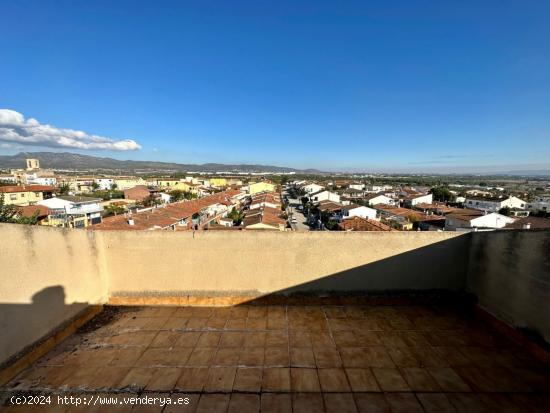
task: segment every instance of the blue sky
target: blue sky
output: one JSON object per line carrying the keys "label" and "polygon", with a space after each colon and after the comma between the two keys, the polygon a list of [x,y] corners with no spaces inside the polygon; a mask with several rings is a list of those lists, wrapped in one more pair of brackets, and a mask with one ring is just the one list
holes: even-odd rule
{"label": "blue sky", "polygon": [[[77,130],[116,141],[130,139],[141,147],[136,150],[89,149],[59,148],[60,139],[41,146],[42,135],[32,144],[6,139],[0,141],[0,153],[39,150],[67,151],[119,158],[186,162],[259,163],[328,170],[465,171],[498,170],[514,167],[550,170],[550,1],[362,1],[354,2],[314,1],[232,2],[46,1],[4,1],[0,7],[0,107],[37,120],[62,135],[58,128]],[[28,135],[36,132],[34,124],[25,126]]]}

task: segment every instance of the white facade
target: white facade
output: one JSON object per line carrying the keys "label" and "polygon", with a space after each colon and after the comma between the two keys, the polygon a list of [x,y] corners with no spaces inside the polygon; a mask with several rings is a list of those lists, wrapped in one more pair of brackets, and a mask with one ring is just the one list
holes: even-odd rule
{"label": "white facade", "polygon": [[353,217],[355,216],[367,219],[376,219],[377,214],[377,210],[364,206],[357,206],[356,208],[345,210],[344,215],[346,217]]}
{"label": "white facade", "polygon": [[515,221],[516,219],[496,213],[491,213],[471,218],[462,217],[463,219],[459,216],[452,216],[452,213],[446,217],[445,228],[447,230],[455,230],[463,228],[489,228],[496,229],[501,228]]}
{"label": "white facade", "polygon": [[97,178],[93,180],[99,185],[99,189],[102,190],[110,190],[114,181],[114,179],[110,178]]}
{"label": "white facade", "polygon": [[54,177],[35,177],[33,178],[27,178],[26,180],[27,184],[37,185],[41,185],[54,186],[57,184],[57,179]]}
{"label": "white facade", "polygon": [[325,189],[325,187],[314,183],[309,183],[311,184],[304,185],[302,188],[305,192],[310,194],[313,193],[321,191]]}
{"label": "white facade", "polygon": [[416,196],[410,199],[407,203],[408,203],[412,206],[423,203],[431,204],[433,201],[433,194],[430,193],[428,194]]}
{"label": "white facade", "polygon": [[366,187],[365,186],[364,184],[360,184],[354,183],[356,184],[351,184],[350,183],[349,188],[358,190],[362,190]]}
{"label": "white facade", "polygon": [[325,191],[322,191],[310,194],[309,196],[312,203],[318,203],[322,201],[330,201],[338,203],[340,202],[340,195],[337,194],[329,191],[323,190]]}
{"label": "white facade", "polygon": [[507,207],[513,209],[523,209],[527,208],[527,203],[519,198],[512,196],[508,198],[489,198],[485,199],[481,198],[466,198],[465,205],[467,207],[481,210],[485,211],[496,212],[502,208]]}
{"label": "white facade", "polygon": [[377,196],[372,198],[368,200],[369,204],[372,205],[382,204],[391,205],[395,205],[395,200],[385,195],[379,195]]}
{"label": "white facade", "polygon": [[534,211],[541,211],[550,212],[550,195],[544,195],[540,196],[537,196],[534,201],[530,203],[527,205],[527,209]]}

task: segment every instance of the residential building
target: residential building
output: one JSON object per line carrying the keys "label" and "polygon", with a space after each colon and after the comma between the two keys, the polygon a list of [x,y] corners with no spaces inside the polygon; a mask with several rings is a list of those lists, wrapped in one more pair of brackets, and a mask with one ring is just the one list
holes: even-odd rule
{"label": "residential building", "polygon": [[36,217],[37,221],[37,225],[49,225],[48,219],[52,211],[48,207],[41,205],[29,205],[25,206],[17,207],[17,216],[22,217],[29,218]]}
{"label": "residential building", "polygon": [[276,185],[270,182],[266,181],[259,181],[261,182],[257,182],[249,183],[248,188],[249,194],[252,195],[258,194],[264,192],[274,192],[276,188]]}
{"label": "residential building", "polygon": [[220,187],[224,187],[228,185],[227,180],[226,178],[218,177],[213,177],[215,178],[210,178],[210,184],[211,186]]}
{"label": "residential building", "polygon": [[361,183],[351,183],[349,186],[350,189],[356,189],[354,190],[364,191],[365,187],[365,184]]}
{"label": "residential building", "polygon": [[250,230],[271,230],[284,231],[286,227],[286,220],[281,217],[281,210],[276,208],[267,207],[267,206],[249,210],[247,211],[242,224],[245,229]]}
{"label": "residential building", "polygon": [[430,204],[433,202],[433,194],[429,193],[424,194],[420,193],[418,194],[412,194],[407,196],[403,198],[403,202],[405,206],[410,207],[412,207],[418,204],[423,204],[421,203]]}
{"label": "residential building", "polygon": [[124,191],[124,190],[132,188],[139,185],[146,185],[146,182],[143,178],[139,177],[116,177],[113,182],[116,186],[116,189]]}
{"label": "residential building", "polygon": [[484,211],[497,212],[502,208],[507,207],[511,209],[526,209],[528,203],[514,196],[509,196],[508,198],[502,197],[467,197],[465,202],[465,206],[469,208],[479,209]]}
{"label": "residential building", "polygon": [[147,186],[143,185],[138,185],[134,187],[127,189],[124,190],[124,198],[126,199],[138,201],[142,201],[147,198],[151,195],[151,193]]}
{"label": "residential building", "polygon": [[49,219],[50,225],[74,228],[82,228],[102,223],[102,199],[80,196],[59,196],[37,202],[39,205],[43,205],[49,208],[52,212]]}
{"label": "residential building", "polygon": [[342,207],[342,214],[344,219],[348,217],[355,217],[355,216],[371,220],[375,220],[377,215],[377,211],[375,209],[363,206],[352,204],[348,205]]}
{"label": "residential building", "polygon": [[319,192],[325,189],[325,187],[321,185],[314,183],[309,183],[300,187],[307,194],[309,194]]}
{"label": "residential building", "polygon": [[546,229],[546,230],[550,229],[550,218],[546,218],[536,217],[529,216],[529,217],[518,218],[513,222],[505,225],[504,229],[526,229],[524,230],[533,229]]}
{"label": "residential building", "polygon": [[372,206],[381,204],[390,205],[395,205],[396,203],[394,199],[382,194],[371,194],[364,198],[368,203],[368,204]]}
{"label": "residential building", "polygon": [[462,213],[452,213],[447,215],[446,214],[445,230],[453,231],[467,229],[494,229],[503,228],[507,225],[513,223],[516,219],[496,213],[490,213],[481,215]]}
{"label": "residential building", "polygon": [[311,202],[315,204],[320,202],[323,201],[330,201],[338,203],[340,202],[340,195],[336,193],[326,190],[320,190],[320,191],[312,193],[311,192],[308,196]]}
{"label": "residential building", "polygon": [[36,185],[12,185],[8,186],[0,186],[0,194],[3,198],[6,205],[15,205],[19,206],[32,205],[38,203],[38,202],[51,197],[55,191],[54,186]]}
{"label": "residential building", "polygon": [[114,178],[95,178],[94,181],[98,186],[99,190],[108,190],[112,189],[112,186],[115,181]]}
{"label": "residential building", "polygon": [[550,212],[550,195],[538,195],[540,196],[536,196],[534,201],[527,204],[527,209],[533,211],[539,211]]}
{"label": "residential building", "polygon": [[362,217],[358,216],[354,216],[343,219],[338,225],[338,228],[343,231],[394,231],[391,227],[380,222],[372,219],[366,219]]}

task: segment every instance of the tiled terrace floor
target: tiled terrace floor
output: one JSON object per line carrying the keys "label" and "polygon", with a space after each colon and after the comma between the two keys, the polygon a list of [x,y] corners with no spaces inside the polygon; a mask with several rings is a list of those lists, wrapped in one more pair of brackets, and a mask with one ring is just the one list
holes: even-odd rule
{"label": "tiled terrace floor", "polygon": [[238,412],[372,412],[507,412],[550,412],[550,373],[518,347],[487,328],[447,308],[422,306],[238,306],[227,308],[186,307],[150,307],[125,309],[95,329],[85,329],[59,346],[6,386],[7,391],[24,390],[52,392],[63,394],[118,395],[147,394],[175,398],[190,397],[190,405],[168,406],[67,407],[63,406],[8,407],[8,411],[65,411]]}

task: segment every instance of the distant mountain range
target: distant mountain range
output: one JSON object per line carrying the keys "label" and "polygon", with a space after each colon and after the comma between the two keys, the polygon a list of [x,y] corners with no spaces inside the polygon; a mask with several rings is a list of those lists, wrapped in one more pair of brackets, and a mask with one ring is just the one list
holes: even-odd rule
{"label": "distant mountain range", "polygon": [[47,168],[63,170],[102,170],[131,172],[139,170],[144,171],[203,172],[215,173],[225,171],[236,172],[260,172],[283,173],[287,172],[308,173],[320,173],[320,171],[312,169],[301,170],[297,169],[267,165],[245,164],[220,164],[216,163],[196,164],[185,164],[165,162],[149,161],[122,160],[71,153],[41,152],[21,152],[15,155],[0,156],[0,168],[25,168],[27,158],[39,159],[41,168]]}

